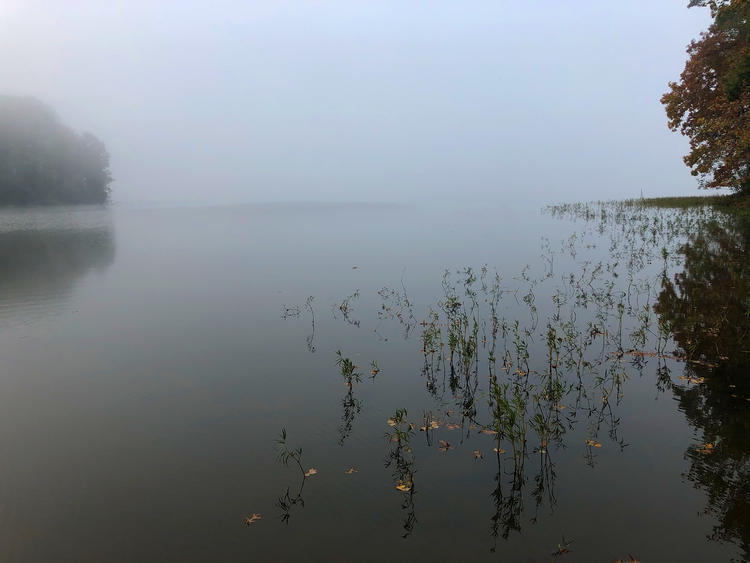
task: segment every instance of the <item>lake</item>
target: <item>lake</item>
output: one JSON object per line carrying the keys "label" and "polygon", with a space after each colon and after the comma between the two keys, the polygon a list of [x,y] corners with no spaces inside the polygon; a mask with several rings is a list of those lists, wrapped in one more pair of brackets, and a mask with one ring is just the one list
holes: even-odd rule
{"label": "lake", "polygon": [[750,294],[749,221],[706,209],[674,210],[621,204],[561,206],[425,205],[304,203],[203,207],[128,206],[3,209],[0,215],[0,561],[628,561],[724,561],[750,559]]}

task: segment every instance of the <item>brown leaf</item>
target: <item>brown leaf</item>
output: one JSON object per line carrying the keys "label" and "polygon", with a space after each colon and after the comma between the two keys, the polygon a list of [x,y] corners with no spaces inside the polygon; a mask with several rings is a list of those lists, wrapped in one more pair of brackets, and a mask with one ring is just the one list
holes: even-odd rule
{"label": "brown leaf", "polygon": [[245,521],[246,525],[250,525],[261,519],[261,515],[258,513],[254,513],[249,517],[245,517],[244,521]]}
{"label": "brown leaf", "polygon": [[353,467],[350,467],[349,469],[344,472],[349,475],[350,475],[359,471]]}
{"label": "brown leaf", "polygon": [[483,459],[483,454],[478,450],[473,450],[473,452],[475,459]]}
{"label": "brown leaf", "polygon": [[314,475],[318,473],[317,469],[313,468],[310,468],[304,475],[305,477],[309,477]]}
{"label": "brown leaf", "polygon": [[449,442],[443,440],[439,440],[439,449],[444,452],[447,452],[448,450],[455,449],[451,446]]}
{"label": "brown leaf", "polygon": [[591,439],[586,439],[586,445],[590,447],[594,447],[601,448],[602,446],[602,444],[598,442]]}

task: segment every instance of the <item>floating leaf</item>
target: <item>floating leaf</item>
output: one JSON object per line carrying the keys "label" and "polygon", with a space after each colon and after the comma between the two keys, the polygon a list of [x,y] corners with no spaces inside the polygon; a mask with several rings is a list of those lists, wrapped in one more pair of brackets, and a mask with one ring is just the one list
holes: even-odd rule
{"label": "floating leaf", "polygon": [[387,421],[387,424],[392,427],[394,427],[398,424],[391,418],[390,417]]}
{"label": "floating leaf", "polygon": [[439,427],[439,422],[434,420],[430,422],[429,427],[432,429],[438,429]]}
{"label": "floating leaf", "polygon": [[318,473],[317,469],[313,468],[310,468],[304,475],[305,477],[309,477],[314,475]]}
{"label": "floating leaf", "polygon": [[473,452],[475,459],[483,459],[483,454],[478,450],[473,450]]}
{"label": "floating leaf", "polygon": [[493,451],[500,454],[506,453],[504,452],[506,451],[500,448],[495,447],[494,449],[493,447]]}
{"label": "floating leaf", "polygon": [[586,445],[590,447],[594,447],[601,448],[602,446],[602,444],[598,442],[591,439],[586,439]]}
{"label": "floating leaf", "polygon": [[356,468],[352,467],[349,468],[349,469],[344,472],[349,475],[350,475],[359,471]]}
{"label": "floating leaf", "polygon": [[708,454],[713,453],[714,449],[714,445],[711,443],[704,443],[699,449],[698,447],[698,452],[699,452],[703,454]]}
{"label": "floating leaf", "polygon": [[450,423],[446,425],[446,428],[449,430],[454,430],[460,428],[460,425],[454,423]]}
{"label": "floating leaf", "polygon": [[443,440],[439,440],[439,449],[444,452],[447,452],[448,450],[455,449],[451,446],[449,442]]}
{"label": "floating leaf", "polygon": [[490,435],[495,435],[498,433],[497,431],[486,428],[484,428],[480,431],[483,433]]}
{"label": "floating leaf", "polygon": [[397,486],[396,484],[396,489],[402,492],[408,492],[410,491],[412,487],[412,483],[411,482],[403,481],[399,480]]}
{"label": "floating leaf", "polygon": [[258,513],[254,513],[249,517],[245,517],[245,521],[246,525],[250,525],[261,519],[261,515]]}
{"label": "floating leaf", "polygon": [[683,375],[679,375],[678,379],[686,381],[689,383],[696,384],[701,384],[705,383],[706,379],[707,378],[701,377],[688,377]]}

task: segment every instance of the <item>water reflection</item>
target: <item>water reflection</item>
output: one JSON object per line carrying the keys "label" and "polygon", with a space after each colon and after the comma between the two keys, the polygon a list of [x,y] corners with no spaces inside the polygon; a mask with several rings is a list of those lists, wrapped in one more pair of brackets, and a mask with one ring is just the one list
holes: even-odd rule
{"label": "water reflection", "polygon": [[[750,536],[750,435],[747,431],[750,385],[745,377],[750,359],[750,263],[747,252],[750,229],[746,220],[701,210],[677,213],[650,210],[636,203],[552,208],[552,215],[584,221],[583,228],[555,249],[548,240],[542,243],[541,270],[528,267],[506,282],[487,266],[444,272],[441,295],[429,303],[421,320],[402,283],[402,290],[382,289],[374,332],[380,341],[387,341],[387,323],[396,323],[405,342],[418,332],[426,403],[440,406],[437,413],[425,405],[420,429],[426,437],[423,446],[411,444],[417,423],[408,419],[406,408],[399,409],[389,420],[387,467],[391,469],[394,486],[401,494],[404,538],[415,532],[415,448],[438,448],[442,453],[468,446],[479,461],[491,447],[497,466],[489,496],[495,509],[490,518],[491,551],[497,550],[497,540],[521,532],[526,522],[536,524],[545,508],[551,513],[557,508],[557,460],[573,449],[590,469],[597,468],[602,447],[624,452],[629,444],[621,431],[621,413],[630,380],[654,374],[657,388],[674,392],[690,424],[702,432],[701,442],[687,447],[688,479],[707,492],[708,510],[718,521],[711,538],[736,543],[747,555]],[[356,366],[339,352],[337,363],[347,386],[338,443],[343,446],[362,407],[353,391],[361,378]],[[351,326],[358,327],[365,317],[351,318],[358,291],[332,306]],[[604,254],[596,249],[603,239],[607,246]],[[459,430],[457,442],[449,432]]]}
{"label": "water reflection", "polygon": [[0,322],[7,325],[37,319],[54,313],[69,296],[78,280],[92,270],[105,270],[114,261],[115,249],[114,237],[106,210],[96,210],[84,216],[61,221],[53,215],[36,215],[31,211],[18,210],[10,218],[7,211],[1,218],[3,222],[0,226]]}
{"label": "water reflection", "polygon": [[684,476],[707,494],[706,512],[713,514],[719,522],[713,529],[712,539],[736,543],[750,559],[750,438],[748,414],[750,407],[750,313],[750,261],[748,254],[750,239],[750,220],[743,216],[733,216],[709,222],[681,248],[685,267],[672,278],[665,277],[655,310],[672,329],[675,340],[686,359],[685,374],[670,387],[689,423],[700,434],[699,443],[688,448],[685,454],[691,465]]}

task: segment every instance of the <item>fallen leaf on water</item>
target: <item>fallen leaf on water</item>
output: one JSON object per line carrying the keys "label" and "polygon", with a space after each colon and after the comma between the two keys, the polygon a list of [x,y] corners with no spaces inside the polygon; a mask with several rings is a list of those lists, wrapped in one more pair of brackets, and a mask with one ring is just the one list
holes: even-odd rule
{"label": "fallen leaf on water", "polygon": [[586,439],[586,444],[587,446],[601,448],[602,446],[602,444],[598,442],[591,439]]}
{"label": "fallen leaf on water", "polygon": [[629,554],[627,559],[619,559],[614,562],[616,563],[639,563],[639,562],[636,557],[633,556]]}
{"label": "fallen leaf on water", "polygon": [[493,451],[500,454],[506,453],[504,452],[506,451],[500,448],[495,447],[494,449],[493,447]]}
{"label": "fallen leaf on water", "polygon": [[446,425],[446,428],[449,430],[454,430],[460,428],[460,425],[452,423],[450,423]]}
{"label": "fallen leaf on water", "polygon": [[430,422],[429,427],[432,429],[437,429],[439,428],[439,424],[438,422],[433,420],[433,421]]}
{"label": "fallen leaf on water", "polygon": [[490,435],[496,435],[497,433],[497,431],[486,428],[484,428],[480,431],[483,433]]}
{"label": "fallen leaf on water", "polygon": [[396,484],[396,489],[403,492],[408,492],[412,489],[412,484],[409,482],[399,481],[397,485]]}
{"label": "fallen leaf on water", "polygon": [[256,521],[261,519],[261,515],[257,513],[253,513],[250,517],[245,517],[245,523],[248,525],[255,523]]}
{"label": "fallen leaf on water", "polygon": [[566,408],[566,406],[562,404],[559,404],[554,407],[558,410],[562,410]]}
{"label": "fallen leaf on water", "polygon": [[359,471],[353,467],[350,467],[349,469],[344,472],[349,475],[350,475]]}
{"label": "fallen leaf on water", "polygon": [[475,459],[483,459],[483,454],[478,450],[473,450],[473,452]]}
{"label": "fallen leaf on water", "polygon": [[410,430],[414,430],[416,426],[416,424],[414,423],[409,423],[409,425],[408,425]]}
{"label": "fallen leaf on water", "polygon": [[427,431],[427,427],[426,426],[422,426],[418,429],[423,432]]}
{"label": "fallen leaf on water", "polygon": [[304,475],[305,477],[309,477],[318,473],[317,469],[313,468],[310,468]]}
{"label": "fallen leaf on water", "polygon": [[678,379],[694,384],[701,384],[705,383],[706,379],[703,377],[688,377],[683,375],[679,375]]}
{"label": "fallen leaf on water", "polygon": [[443,440],[439,440],[439,449],[444,452],[447,452],[448,450],[455,449],[449,443]]}
{"label": "fallen leaf on water", "polygon": [[698,452],[705,454],[709,454],[713,452],[714,451],[714,447],[712,443],[706,443],[701,446],[703,447],[698,448]]}
{"label": "fallen leaf on water", "polygon": [[398,424],[392,419],[390,417],[387,421],[387,424],[392,427],[394,427]]}

